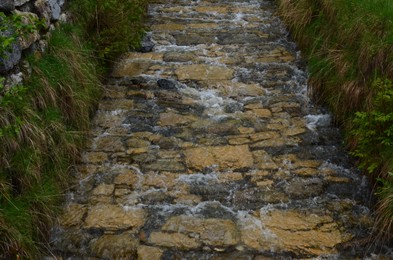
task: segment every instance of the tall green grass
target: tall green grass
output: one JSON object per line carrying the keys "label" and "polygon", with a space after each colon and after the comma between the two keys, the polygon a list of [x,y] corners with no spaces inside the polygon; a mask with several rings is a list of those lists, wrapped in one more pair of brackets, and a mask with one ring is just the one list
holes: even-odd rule
{"label": "tall green grass", "polygon": [[81,25],[84,31],[89,33],[86,38],[95,50],[97,55],[100,59],[101,63],[109,65],[120,55],[131,49],[135,49],[139,47],[141,39],[144,34],[145,30],[144,24],[145,14],[147,10],[147,1],[143,0],[87,0],[85,1],[71,1],[70,9],[74,14],[74,19],[77,24]]}
{"label": "tall green grass", "polygon": [[31,56],[28,60],[33,70],[31,77],[21,86],[15,87],[1,97],[0,116],[0,150],[2,162],[0,168],[0,227],[0,252],[4,252],[3,257],[19,256],[33,258],[39,254],[47,237],[47,228],[51,223],[52,217],[58,204],[62,198],[62,184],[66,180],[69,166],[78,155],[78,149],[83,141],[82,137],[88,129],[90,115],[100,95],[100,84],[94,60],[90,58],[91,50],[82,45],[78,40],[78,33],[73,26],[63,25],[52,33],[47,52],[41,57]]}
{"label": "tall green grass", "polygon": [[22,85],[6,90],[0,81],[0,259],[39,259],[48,248],[48,232],[56,213],[60,207],[70,168],[78,158],[80,149],[83,145],[89,128],[89,122],[100,97],[103,77],[112,61],[125,51],[137,48],[144,31],[143,22],[145,7],[145,0],[87,0],[85,1],[71,1],[69,7],[72,12],[72,23],[59,25],[50,35],[48,48],[44,54],[35,53],[26,58],[32,69],[31,76]]}
{"label": "tall green grass", "polygon": [[379,198],[378,210],[380,218],[378,222],[381,232],[388,237],[392,235],[393,229],[393,203],[392,196],[393,192],[392,177],[389,173],[393,171],[393,131],[392,127],[393,119],[393,84],[392,86],[393,75],[393,1],[386,0],[277,0],[279,6],[278,11],[290,30],[292,34],[307,57],[310,74],[310,94],[315,100],[328,106],[335,116],[337,122],[344,130],[346,134],[348,147],[359,160],[359,167],[369,174],[377,183],[376,193]]}

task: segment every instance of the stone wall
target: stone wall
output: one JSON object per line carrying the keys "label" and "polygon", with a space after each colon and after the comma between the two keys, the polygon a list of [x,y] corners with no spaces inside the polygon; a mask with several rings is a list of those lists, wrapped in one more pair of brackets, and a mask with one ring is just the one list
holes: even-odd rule
{"label": "stone wall", "polygon": [[[12,46],[10,50],[5,53],[0,54],[0,76],[5,77],[5,84],[11,86],[21,82],[25,76],[21,71],[21,67],[29,66],[23,61],[23,57],[28,53],[31,53],[36,51],[43,52],[47,45],[46,39],[51,30],[59,20],[65,20],[65,15],[62,10],[66,0],[0,0],[0,11],[7,15],[17,14],[22,16],[22,22],[28,24],[38,20],[39,19],[44,19],[44,29],[38,30],[34,30],[29,34],[19,38]],[[8,29],[10,30],[0,31],[3,36],[7,36],[12,34],[12,28]]]}

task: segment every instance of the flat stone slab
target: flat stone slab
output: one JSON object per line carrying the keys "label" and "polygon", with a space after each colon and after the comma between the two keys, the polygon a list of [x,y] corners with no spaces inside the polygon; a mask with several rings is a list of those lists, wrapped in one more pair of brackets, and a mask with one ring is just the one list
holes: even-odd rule
{"label": "flat stone slab", "polygon": [[106,259],[131,259],[136,253],[139,241],[129,234],[123,234],[119,235],[103,235],[98,239],[92,242],[91,247],[92,252],[96,255]]}
{"label": "flat stone slab", "polygon": [[234,70],[226,67],[206,65],[207,64],[193,64],[191,65],[184,65],[175,70],[175,73],[179,81],[180,80],[217,80],[225,80],[232,79]]}
{"label": "flat stone slab", "polygon": [[307,213],[294,210],[284,211],[286,210],[275,210],[261,216],[261,221],[268,230],[276,236],[276,243],[278,247],[285,251],[292,251],[305,254],[319,255],[324,254],[333,254],[338,252],[335,247],[341,243],[348,241],[352,237],[349,234],[345,235],[340,232],[339,227],[334,221],[331,216],[325,215],[318,215],[307,212]]}
{"label": "flat stone slab", "polygon": [[170,233],[156,232],[152,232],[149,238],[149,243],[159,246],[168,247],[172,247],[180,249],[195,249],[201,246],[201,244],[194,238],[192,238],[186,235],[178,233]]}
{"label": "flat stone slab", "polygon": [[132,228],[137,228],[143,225],[145,221],[145,211],[139,208],[131,209],[127,209],[117,205],[110,205],[106,204],[104,205],[97,205],[89,208],[84,227],[88,229],[91,228],[101,228],[111,230],[118,230]]}
{"label": "flat stone slab", "polygon": [[236,245],[239,241],[240,236],[237,227],[233,221],[225,219],[205,219],[189,216],[177,216],[169,219],[165,224],[162,229],[163,231],[170,232],[174,232],[183,233],[187,234],[194,233],[198,234],[200,241],[207,245],[224,247]]}
{"label": "flat stone slab", "polygon": [[148,71],[149,67],[153,64],[147,61],[134,61],[130,62],[126,60],[124,62],[124,60],[117,64],[116,64],[111,76],[116,77],[128,77],[137,76],[147,71]]}
{"label": "flat stone slab", "polygon": [[204,147],[191,148],[184,151],[186,159],[186,163],[188,167],[198,170],[202,170],[207,167],[216,166],[221,170],[230,169],[239,169],[252,167],[254,163],[253,157],[247,145],[242,145],[238,146]]}

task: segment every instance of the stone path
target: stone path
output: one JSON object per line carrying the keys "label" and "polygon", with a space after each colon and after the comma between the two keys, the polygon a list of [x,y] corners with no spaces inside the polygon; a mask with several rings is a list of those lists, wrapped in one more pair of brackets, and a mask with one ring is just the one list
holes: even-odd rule
{"label": "stone path", "polygon": [[305,95],[307,76],[295,47],[286,37],[286,32],[278,18],[274,16],[274,2],[266,0],[209,0],[191,1],[173,0],[150,4],[151,41],[156,44],[152,52],[126,54],[115,68],[93,122],[91,142],[75,172],[75,184],[68,195],[69,201],[54,233],[54,249],[57,254],[72,259],[189,259],[265,259],[269,257],[304,258],[325,255],[335,255],[344,252],[351,240],[358,240],[368,235],[372,222],[366,203],[368,191],[366,182],[351,166],[347,157],[339,148],[340,138],[338,131],[330,125],[330,116],[311,105]]}

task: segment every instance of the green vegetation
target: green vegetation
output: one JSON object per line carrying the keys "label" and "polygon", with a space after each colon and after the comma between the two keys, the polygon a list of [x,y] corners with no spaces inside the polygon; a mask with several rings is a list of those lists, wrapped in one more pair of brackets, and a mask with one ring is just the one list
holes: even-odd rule
{"label": "green vegetation", "polygon": [[17,86],[4,93],[0,102],[0,152],[1,156],[0,183],[0,201],[1,205],[0,220],[3,224],[0,239],[0,251],[12,254],[17,254],[31,258],[38,254],[39,247],[37,243],[44,241],[47,235],[44,227],[51,223],[54,207],[61,198],[61,188],[60,183],[64,183],[69,165],[74,159],[77,154],[77,149],[81,144],[83,134],[88,128],[89,115],[92,111],[95,102],[99,96],[100,84],[98,80],[94,62],[89,60],[89,51],[76,40],[76,34],[72,27],[62,26],[53,33],[49,42],[50,46],[46,54],[41,57],[29,57],[29,61],[34,71],[24,86]]}
{"label": "green vegetation", "polygon": [[7,52],[11,50],[12,46],[18,39],[18,37],[23,37],[35,31],[39,30],[44,27],[44,20],[41,20],[30,17],[28,22],[20,15],[14,14],[7,16],[2,12],[0,12],[0,58],[6,54]]}
{"label": "green vegetation", "polygon": [[138,48],[144,33],[143,21],[147,6],[146,1],[142,0],[96,0],[94,1],[91,0],[87,1],[72,1],[70,8],[75,15],[75,22],[83,27],[84,31],[89,32],[88,39],[96,51],[99,58],[102,63],[112,63],[119,55],[124,53],[131,48]]}
{"label": "green vegetation", "polygon": [[[27,58],[32,70],[31,76],[24,82],[23,86],[16,86],[8,90],[4,88],[3,80],[0,80],[0,258],[37,258],[47,249],[48,229],[52,224],[54,214],[59,208],[70,167],[79,156],[79,151],[84,143],[84,138],[88,130],[90,118],[100,97],[102,72],[108,70],[98,57],[113,60],[128,48],[136,48],[143,31],[141,25],[143,14],[142,9],[138,9],[144,6],[143,0],[127,1],[114,0],[109,2],[114,6],[105,6],[101,9],[102,15],[107,12],[108,17],[100,17],[86,11],[99,10],[96,8],[83,10],[85,4],[90,7],[103,1],[83,1],[83,5],[76,1],[71,3],[71,10],[77,10],[73,5],[79,5],[79,12],[74,12],[74,24],[61,24],[51,33],[48,50],[44,54],[36,53]],[[86,18],[94,16],[98,25],[109,17],[115,18],[119,15],[114,7],[121,9],[120,6],[127,6],[131,12],[122,11],[124,16],[115,21],[109,20],[107,25],[95,29],[97,34],[91,34]],[[16,38],[14,34],[6,41],[1,38],[3,54]],[[115,30],[105,31],[112,26],[109,22],[117,22]],[[14,19],[2,17],[13,25]],[[16,30],[18,38],[23,35]],[[134,11],[134,5],[138,11]],[[123,37],[126,33],[129,37]],[[100,41],[96,42],[98,36]]]}
{"label": "green vegetation", "polygon": [[307,56],[310,74],[310,93],[314,99],[328,106],[335,116],[336,120],[343,128],[347,136],[348,146],[354,156],[359,157],[359,166],[379,183],[376,193],[379,199],[379,227],[382,234],[391,237],[393,230],[393,176],[388,173],[393,171],[393,86],[392,82],[393,78],[393,2],[389,0],[278,0],[279,6],[279,13],[290,29],[293,36]]}

